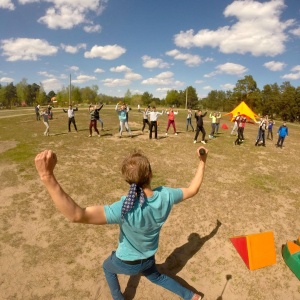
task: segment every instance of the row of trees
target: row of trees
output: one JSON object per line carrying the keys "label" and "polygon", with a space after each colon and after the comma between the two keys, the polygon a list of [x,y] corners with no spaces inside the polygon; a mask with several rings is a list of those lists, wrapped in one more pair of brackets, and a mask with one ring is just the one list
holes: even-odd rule
{"label": "row of trees", "polygon": [[5,86],[0,85],[0,108],[11,108],[14,106],[33,106],[37,104],[43,105],[52,104],[51,100],[55,99],[56,106],[67,106],[70,101],[74,104],[104,103],[109,104],[115,104],[122,101],[132,106],[136,106],[139,104],[142,106],[161,106],[190,107],[194,109],[203,109],[226,112],[230,111],[244,100],[247,104],[255,113],[283,119],[290,122],[300,121],[300,87],[294,87],[288,82],[284,82],[280,87],[277,83],[265,85],[261,91],[252,76],[248,75],[242,79],[237,81],[236,85],[232,91],[224,91],[212,90],[205,98],[199,99],[194,87],[190,86],[183,90],[170,90],[164,99],[155,98],[151,93],[147,92],[132,95],[129,89],[123,97],[113,97],[99,93],[99,87],[96,85],[89,87],[80,88],[76,86],[71,86],[71,94],[69,87],[65,87],[60,91],[56,93],[53,90],[46,94],[42,84],[28,84],[26,79],[15,85],[11,83]]}

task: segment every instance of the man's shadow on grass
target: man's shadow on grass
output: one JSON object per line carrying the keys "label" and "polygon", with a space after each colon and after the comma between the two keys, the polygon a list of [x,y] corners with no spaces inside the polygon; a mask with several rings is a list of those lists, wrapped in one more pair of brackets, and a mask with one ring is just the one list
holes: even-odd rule
{"label": "man's shadow on grass", "polygon": [[[177,275],[184,267],[189,260],[198,252],[207,241],[214,237],[218,230],[222,224],[218,219],[216,226],[211,232],[211,233],[201,238],[198,233],[191,233],[188,238],[188,242],[177,248],[168,256],[164,263],[156,265],[159,272],[164,274],[174,279],[183,286],[192,291],[199,294],[204,295],[193,287],[189,285],[186,281]],[[136,292],[137,287],[140,281],[141,275],[130,276],[128,281],[127,286],[123,294],[126,300],[130,300],[134,299]]]}

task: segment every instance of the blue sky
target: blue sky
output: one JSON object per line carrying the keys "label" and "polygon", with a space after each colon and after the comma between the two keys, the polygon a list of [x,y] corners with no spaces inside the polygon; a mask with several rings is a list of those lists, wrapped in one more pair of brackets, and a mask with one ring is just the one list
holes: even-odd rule
{"label": "blue sky", "polygon": [[16,84],[26,77],[28,84],[42,84],[47,93],[51,90],[57,91],[69,85],[70,74],[73,85],[81,87],[98,85],[100,93],[115,96],[124,96],[128,88],[132,94],[149,92],[155,97],[164,98],[168,90],[183,90],[188,86],[193,86],[200,98],[204,97],[212,90],[232,90],[238,80],[251,74],[261,90],[265,84],[289,82],[296,87],[300,86],[300,0],[276,0],[266,1],[242,0],[238,1],[220,0],[56,0],[0,0],[0,84],[5,85],[11,83]]}

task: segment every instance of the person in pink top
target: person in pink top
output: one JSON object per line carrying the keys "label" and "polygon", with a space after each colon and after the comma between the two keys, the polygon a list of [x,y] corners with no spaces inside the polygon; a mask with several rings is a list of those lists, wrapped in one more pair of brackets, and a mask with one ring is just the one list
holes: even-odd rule
{"label": "person in pink top", "polygon": [[175,113],[172,107],[170,107],[169,111],[166,112],[168,116],[168,122],[166,130],[166,136],[168,135],[168,131],[171,124],[172,124],[174,130],[174,134],[177,135],[177,133],[175,123],[175,115],[179,114],[178,113],[178,111],[176,112]]}
{"label": "person in pink top", "polygon": [[238,136],[234,143],[236,145],[240,145],[244,140],[244,130],[247,119],[245,115],[241,115],[238,121],[237,120],[238,124]]}

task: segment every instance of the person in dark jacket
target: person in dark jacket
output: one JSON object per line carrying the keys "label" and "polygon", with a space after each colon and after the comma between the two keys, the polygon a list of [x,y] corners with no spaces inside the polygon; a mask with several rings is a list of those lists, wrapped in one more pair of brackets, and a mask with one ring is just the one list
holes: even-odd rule
{"label": "person in dark jacket", "polygon": [[95,116],[96,120],[100,123],[101,127],[101,130],[103,130],[103,124],[104,126],[102,119],[100,117],[100,113],[99,113],[102,108],[103,108],[103,104],[100,104],[100,107],[95,109]]}
{"label": "person in dark jacket", "polygon": [[207,113],[207,110],[203,115],[201,110],[197,110],[199,111],[195,113],[195,116],[197,125],[196,132],[194,140],[194,143],[198,142],[197,141],[198,136],[200,131],[201,131],[202,135],[202,138],[201,143],[206,144],[205,139],[206,132],[203,126],[203,117],[205,117]]}
{"label": "person in dark jacket", "polygon": [[92,137],[92,128],[94,128],[94,130],[97,134],[99,138],[100,136],[100,134],[97,128],[97,118],[96,120],[97,112],[97,107],[95,104],[94,106],[90,105],[89,108],[90,120],[89,129],[89,133],[90,131],[89,137]]}

